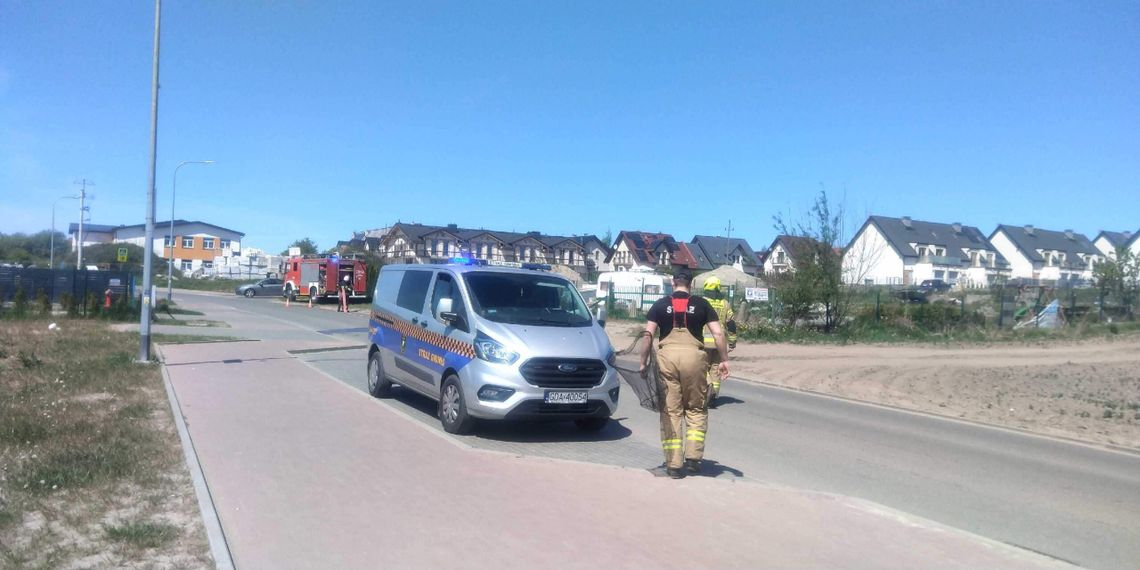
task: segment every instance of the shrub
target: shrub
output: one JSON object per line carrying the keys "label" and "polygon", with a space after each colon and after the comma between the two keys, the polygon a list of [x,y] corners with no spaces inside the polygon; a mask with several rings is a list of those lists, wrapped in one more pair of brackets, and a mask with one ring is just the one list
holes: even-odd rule
{"label": "shrub", "polygon": [[27,309],[27,299],[26,294],[22,285],[17,286],[13,300],[13,316],[17,318],[22,318],[26,315]]}
{"label": "shrub", "polygon": [[38,311],[41,316],[50,316],[52,311],[52,303],[46,292],[42,289],[39,289],[37,293],[35,302]]}

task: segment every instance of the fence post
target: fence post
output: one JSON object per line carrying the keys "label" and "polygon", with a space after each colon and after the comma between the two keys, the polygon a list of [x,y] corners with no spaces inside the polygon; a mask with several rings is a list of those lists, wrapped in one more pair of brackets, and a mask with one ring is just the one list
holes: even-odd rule
{"label": "fence post", "polygon": [[1005,285],[999,285],[999,307],[998,328],[1001,329],[1004,323],[1004,316],[1005,294]]}
{"label": "fence post", "polygon": [[877,322],[881,321],[881,289],[877,289],[876,294],[875,317]]}
{"label": "fence post", "polygon": [[1098,322],[1103,322],[1104,318],[1104,307],[1105,295],[1105,291],[1102,287],[1099,294],[1098,313]]}

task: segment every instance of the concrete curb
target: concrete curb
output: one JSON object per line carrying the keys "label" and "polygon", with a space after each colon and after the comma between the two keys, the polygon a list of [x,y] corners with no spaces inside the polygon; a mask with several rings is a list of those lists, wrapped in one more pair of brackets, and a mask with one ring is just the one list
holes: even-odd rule
{"label": "concrete curb", "polygon": [[233,570],[235,566],[207,483],[179,404],[177,396],[169,376],[161,346],[156,345],[156,350],[159,354],[164,385],[182,445],[185,461],[190,474],[210,547],[210,551],[215,563],[215,567],[220,570]]}
{"label": "concrete curb", "polygon": [[781,384],[756,378],[737,376],[729,376],[733,379],[772,388],[795,392],[857,404],[881,408],[889,410],[982,427],[997,429],[1034,437],[1131,455],[1140,455],[1140,448],[1136,448],[1108,443],[1103,443],[1058,435],[1046,434],[1026,429],[953,416],[946,415],[888,404],[864,400]]}

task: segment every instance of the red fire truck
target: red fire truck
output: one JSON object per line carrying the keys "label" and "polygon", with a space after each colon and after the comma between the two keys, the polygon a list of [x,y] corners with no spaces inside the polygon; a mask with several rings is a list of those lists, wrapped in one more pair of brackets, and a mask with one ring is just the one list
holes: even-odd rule
{"label": "red fire truck", "polygon": [[367,266],[365,260],[354,255],[340,256],[333,254],[326,255],[303,255],[290,257],[283,262],[281,272],[284,280],[282,295],[294,300],[298,297],[310,297],[315,301],[338,298],[338,284],[345,282],[346,277],[351,286],[350,298],[364,298],[368,297],[367,284]]}

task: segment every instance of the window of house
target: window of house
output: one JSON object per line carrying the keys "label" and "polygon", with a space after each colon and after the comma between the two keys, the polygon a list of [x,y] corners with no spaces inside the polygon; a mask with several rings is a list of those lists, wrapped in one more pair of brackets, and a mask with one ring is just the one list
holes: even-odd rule
{"label": "window of house", "polygon": [[214,238],[203,238],[203,249],[210,250],[214,249],[214,242],[215,242]]}
{"label": "window of house", "polygon": [[948,273],[948,277],[950,280],[954,280],[958,278],[959,274],[957,271],[951,271]]}
{"label": "window of house", "polygon": [[212,261],[203,261],[202,263],[202,267],[208,269],[212,269],[214,265]]}
{"label": "window of house", "polygon": [[182,243],[182,249],[193,249],[194,245],[194,239],[191,237],[185,237],[181,239]]}
{"label": "window of house", "polygon": [[222,239],[221,241],[220,239],[220,248],[223,249],[227,250],[231,248],[231,240],[226,239]]}
{"label": "window of house", "polygon": [[164,235],[164,240],[163,247],[165,248],[169,248],[171,244],[171,236],[167,235],[165,237]]}
{"label": "window of house", "polygon": [[945,274],[945,272],[940,270],[934,272],[934,278],[937,279],[943,279]]}
{"label": "window of house", "polygon": [[181,260],[180,262],[180,266],[181,270],[186,271],[191,270],[192,268],[192,261],[190,260]]}

